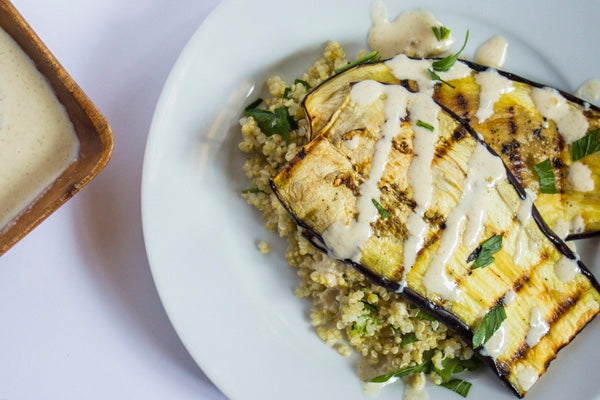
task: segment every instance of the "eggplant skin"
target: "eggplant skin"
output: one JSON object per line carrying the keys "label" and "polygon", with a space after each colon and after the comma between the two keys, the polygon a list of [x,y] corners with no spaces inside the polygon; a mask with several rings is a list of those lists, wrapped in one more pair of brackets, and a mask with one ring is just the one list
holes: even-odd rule
{"label": "eggplant skin", "polygon": [[[483,238],[502,233],[503,245],[490,266],[472,270],[466,260],[474,249],[460,245],[445,268],[448,275],[456,282],[461,292],[460,299],[455,301],[444,299],[426,289],[423,280],[437,249],[449,215],[459,201],[470,157],[478,146],[484,146],[493,156],[498,156],[492,147],[480,140],[472,127],[454,115],[451,110],[443,107],[438,116],[440,131],[432,166],[433,194],[431,205],[425,214],[428,224],[424,247],[419,251],[415,265],[409,271],[401,264],[407,233],[406,222],[415,205],[407,186],[407,172],[414,155],[412,149],[413,129],[408,116],[402,123],[380,183],[381,204],[391,215],[371,223],[373,235],[363,244],[360,261],[345,259],[341,260],[362,272],[375,283],[390,289],[435,317],[470,343],[483,315],[497,304],[512,290],[516,293],[515,300],[506,306],[507,347],[494,359],[479,347],[475,351],[519,398],[527,393],[518,380],[520,370],[528,366],[541,376],[560,349],[570,342],[600,311],[600,285],[583,263],[578,262],[580,273],[565,283],[554,273],[559,261],[576,257],[561,239],[549,228],[536,208],[532,207],[532,218],[523,226],[516,215],[525,197],[525,191],[518,178],[507,169],[507,178],[501,181],[490,196],[491,210],[485,221]],[[385,119],[380,103],[362,107],[352,103],[347,87],[342,94],[329,93],[337,107],[310,142],[271,180],[271,187],[281,203],[303,229],[306,237],[320,250],[331,255],[334,249],[328,247],[323,235],[332,224],[352,220],[357,215],[356,202],[360,192],[360,185],[368,175],[375,144],[381,136],[381,125]],[[540,308],[549,326],[548,333],[530,348],[525,338],[530,329],[529,317],[534,307]],[[514,261],[519,232],[526,232],[528,252],[518,266]],[[349,140],[358,145],[348,147]]]}
{"label": "eggplant skin", "polygon": [[[578,192],[567,181],[568,169],[571,164],[571,146],[562,139],[553,121],[545,119],[532,105],[529,96],[530,89],[548,87],[508,72],[498,70],[499,74],[511,80],[515,86],[515,92],[504,94],[496,104],[492,116],[480,124],[475,116],[479,105],[480,88],[475,79],[476,75],[489,67],[460,60],[473,71],[470,77],[448,81],[454,88],[442,83],[436,84],[433,97],[436,102],[447,109],[453,116],[482,135],[485,141],[502,159],[522,186],[537,194],[535,204],[549,226],[554,227],[561,221],[572,221],[580,217],[584,224],[583,230],[571,231],[567,240],[577,239],[600,235],[600,180],[600,152],[592,154],[581,160],[591,171],[596,189],[590,192]],[[398,83],[385,61],[363,64],[330,78],[311,91],[304,99],[303,106],[311,127],[312,137],[319,132],[331,117],[331,111],[337,109],[341,97],[348,82],[370,79],[386,83]],[[540,194],[537,175],[532,167],[549,158],[553,166],[558,194]],[[557,90],[572,106],[582,109],[589,125],[588,131],[600,128],[600,109],[568,93]],[[399,82],[406,85],[411,83]]]}

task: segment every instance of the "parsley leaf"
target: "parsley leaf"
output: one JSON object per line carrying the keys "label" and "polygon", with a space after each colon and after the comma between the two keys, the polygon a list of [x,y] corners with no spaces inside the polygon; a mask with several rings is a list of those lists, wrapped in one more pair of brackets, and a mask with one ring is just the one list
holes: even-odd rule
{"label": "parsley leaf", "polygon": [[334,71],[337,74],[347,70],[357,65],[371,61],[378,61],[380,60],[380,56],[378,51],[374,51],[364,56],[359,58],[353,62],[346,64],[346,65],[339,68]]}
{"label": "parsley leaf", "polygon": [[481,360],[475,357],[473,357],[467,360],[461,360],[453,372],[457,373],[465,371],[474,371],[480,368],[483,364]]}
{"label": "parsley leaf", "polygon": [[429,314],[421,310],[420,310],[416,313],[415,317],[421,319],[429,321],[436,321],[436,319]]}
{"label": "parsley leaf", "polygon": [[440,384],[440,386],[447,388],[466,398],[472,386],[470,382],[455,378],[447,382]]}
{"label": "parsley leaf", "polygon": [[416,125],[417,126],[422,127],[429,130],[433,132],[434,131],[434,127],[431,125],[422,121],[423,120],[417,120]]}
{"label": "parsley leaf", "polygon": [[442,380],[446,383],[450,381],[451,375],[455,372],[456,368],[459,364],[460,360],[459,358],[445,358],[442,362],[442,370],[435,368],[434,367],[434,371],[442,378]]}
{"label": "parsley leaf", "polygon": [[387,219],[390,215],[389,211],[386,210],[376,199],[372,199],[372,202],[376,208],[380,215],[382,219]]}
{"label": "parsley leaf", "polygon": [[245,116],[251,116],[256,121],[258,126],[265,135],[270,136],[277,134],[281,135],[288,145],[290,142],[290,130],[291,132],[290,116],[287,109],[283,107],[276,108],[273,112],[257,108],[262,103],[262,99],[258,99],[245,108],[244,113]]}
{"label": "parsley leaf", "polygon": [[430,351],[423,353],[423,359],[422,363],[414,366],[407,367],[395,372],[384,375],[378,376],[370,380],[370,382],[381,383],[386,382],[393,378],[399,378],[419,373],[430,373],[433,367],[432,364],[433,351]]}
{"label": "parsley leaf", "polygon": [[457,60],[459,55],[463,51],[466,46],[468,40],[469,34],[469,30],[467,30],[465,39],[463,44],[460,50],[456,53],[450,55],[442,59],[434,61],[432,64],[432,68],[434,71],[443,72],[448,71],[454,64]]}
{"label": "parsley leaf", "polygon": [[485,267],[489,265],[495,261],[494,254],[501,250],[502,246],[502,235],[494,235],[480,244],[469,256],[467,259],[467,263],[475,261],[471,267],[473,269]]}
{"label": "parsley leaf", "polygon": [[447,85],[453,89],[455,89],[455,86],[444,80],[435,72],[431,69],[429,69],[430,76],[433,81],[439,81]]}
{"label": "parsley leaf", "polygon": [[415,333],[413,332],[409,332],[409,333],[402,335],[401,342],[401,346],[404,346],[413,343],[417,342],[418,340]]}
{"label": "parsley leaf", "polygon": [[255,187],[254,188],[250,188],[248,189],[242,190],[242,194],[252,194],[261,193],[265,193],[265,192]]}
{"label": "parsley leaf", "polygon": [[555,176],[552,167],[551,160],[547,159],[533,166],[538,176],[539,180],[540,192],[547,194],[554,194],[559,193],[555,185]]}
{"label": "parsley leaf", "polygon": [[479,326],[473,336],[472,344],[474,349],[486,343],[499,327],[506,318],[506,313],[503,304],[500,302],[489,311],[482,319]]}
{"label": "parsley leaf", "polygon": [[572,143],[572,160],[576,161],[589,155],[596,152],[600,151],[600,128],[588,133],[581,138]]}
{"label": "parsley leaf", "polygon": [[438,27],[431,27],[432,30],[434,35],[439,42],[448,38],[451,30],[444,26],[440,26]]}

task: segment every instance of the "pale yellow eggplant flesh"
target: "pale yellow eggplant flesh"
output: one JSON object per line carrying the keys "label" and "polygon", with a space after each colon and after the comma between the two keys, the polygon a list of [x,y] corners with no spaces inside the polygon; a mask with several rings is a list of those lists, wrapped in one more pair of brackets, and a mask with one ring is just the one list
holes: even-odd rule
{"label": "pale yellow eggplant flesh", "polygon": [[[433,95],[436,102],[445,107],[456,117],[482,135],[484,139],[510,169],[521,185],[537,194],[536,206],[550,227],[554,227],[560,220],[571,221],[579,215],[585,223],[584,231],[571,233],[566,240],[578,239],[600,235],[600,189],[584,193],[573,190],[567,182],[567,170],[571,162],[571,146],[563,141],[553,122],[547,124],[540,113],[528,106],[526,99],[530,87],[542,88],[547,86],[498,69],[498,73],[513,81],[516,87],[515,93],[504,95],[496,105],[492,116],[480,125],[474,116],[479,104],[479,87],[473,76],[448,82],[455,88],[437,82]],[[326,80],[308,94],[303,101],[304,110],[311,127],[311,134],[318,133],[331,117],[331,110],[339,107],[339,99],[331,93],[343,93],[347,83],[368,79],[389,83],[399,83],[383,60],[382,62],[362,64]],[[533,166],[546,159],[552,160],[558,194],[540,194],[538,181]],[[589,124],[589,131],[600,128],[600,109],[568,93],[558,90],[572,105],[583,109]],[[600,151],[579,160],[591,170],[596,189],[600,186]],[[488,69],[488,67],[461,60],[476,73]]]}
{"label": "pale yellow eggplant flesh", "polygon": [[[464,174],[464,154],[478,145],[485,146],[492,154],[497,155],[488,145],[478,139],[472,128],[455,117],[448,109],[439,114],[444,131],[437,146],[435,164],[445,177],[436,192],[441,206],[432,213],[426,247],[420,252],[416,263],[406,277],[406,286],[400,295],[444,323],[467,343],[471,342],[482,312],[500,302],[508,290],[516,290],[518,299],[506,308],[511,332],[517,332],[504,353],[495,360],[476,349],[477,353],[518,397],[522,397],[526,392],[518,383],[517,372],[525,366],[532,366],[541,375],[560,349],[570,342],[580,330],[600,312],[600,285],[582,262],[577,261],[581,273],[569,283],[559,282],[553,271],[558,259],[563,256],[572,259],[576,256],[547,226],[536,208],[532,209],[533,218],[526,227],[531,243],[539,246],[528,255],[531,264],[527,270],[515,265],[508,250],[496,253],[496,260],[491,266],[471,271],[466,259],[473,249],[460,248],[448,268],[457,279],[466,300],[461,304],[444,301],[424,288],[422,281],[449,211],[443,212],[451,198],[442,194],[453,184],[452,179]],[[381,123],[373,120],[374,111],[361,114],[370,120],[360,120],[355,126],[347,120],[357,113],[348,104],[348,91],[323,128],[272,180],[271,186],[281,203],[304,231],[305,236],[318,248],[327,254],[330,250],[322,237],[324,230],[341,215],[353,214],[352,203],[356,199],[358,184],[369,167],[365,149],[376,142],[375,131],[364,127]],[[399,261],[406,232],[401,219],[412,210],[410,196],[392,185],[392,181],[404,182],[407,164],[411,158],[404,145],[394,146],[393,164],[399,167],[386,172],[390,177],[382,179],[382,205],[394,213],[386,220],[379,219],[373,224],[374,238],[365,244],[360,262],[342,260],[362,272],[375,283],[394,291],[399,291],[399,279],[405,270]],[[499,232],[507,237],[506,249],[517,240],[515,236],[520,227],[515,219],[515,209],[525,196],[525,190],[508,168],[507,179],[498,190],[498,223],[486,226],[486,237]],[[529,305],[542,301],[549,317],[550,331],[532,349],[523,341],[529,325],[522,321]],[[359,135],[362,141],[356,153],[342,149],[339,144],[344,135]],[[405,123],[403,134],[410,136],[410,124]]]}

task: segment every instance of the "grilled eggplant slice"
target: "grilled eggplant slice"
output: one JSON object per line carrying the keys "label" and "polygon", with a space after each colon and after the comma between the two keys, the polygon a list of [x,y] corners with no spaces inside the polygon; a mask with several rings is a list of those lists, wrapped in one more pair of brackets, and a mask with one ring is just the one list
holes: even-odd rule
{"label": "grilled eggplant slice", "polygon": [[[583,134],[600,128],[600,109],[569,94],[555,90],[506,72],[498,71],[470,62],[458,61],[448,74],[441,73],[446,83],[437,81],[431,92],[435,101],[449,109],[455,116],[471,126],[500,156],[520,183],[537,194],[535,204],[549,226],[563,231],[565,224],[571,233],[568,239],[580,238],[600,233],[600,190],[582,191],[568,177],[573,161],[571,155],[573,140]],[[394,74],[394,59],[382,62],[360,65],[343,73],[334,76],[306,96],[304,106],[313,133],[320,132],[331,117],[348,91],[349,83],[370,79],[386,83],[400,83],[410,87],[415,81],[404,79],[428,73],[432,61],[410,59],[404,56],[397,56],[402,58],[404,71]],[[551,162],[558,194],[541,193],[537,175],[533,166],[548,159]],[[591,174],[587,179],[589,186],[598,188],[600,184],[600,152],[589,155],[580,161]],[[555,103],[555,110],[564,109],[562,113],[539,109],[552,108],[551,102]]]}
{"label": "grilled eggplant slice", "polygon": [[[306,237],[319,249],[359,269],[374,282],[394,291],[443,322],[469,343],[486,329],[485,316],[502,308],[507,318],[483,345],[475,346],[478,354],[520,398],[525,394],[563,347],[600,311],[600,286],[576,255],[548,228],[517,179],[473,130],[435,103],[429,94],[411,92],[412,85],[386,85],[372,81],[362,81],[351,85],[321,130],[272,180],[272,188],[283,205],[303,229]],[[479,268],[473,267],[487,250],[481,242],[502,236],[501,248]]]}

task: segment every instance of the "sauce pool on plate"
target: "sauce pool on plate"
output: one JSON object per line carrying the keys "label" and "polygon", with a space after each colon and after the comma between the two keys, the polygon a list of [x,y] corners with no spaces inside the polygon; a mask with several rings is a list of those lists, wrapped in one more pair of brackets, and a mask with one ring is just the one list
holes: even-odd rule
{"label": "sauce pool on plate", "polygon": [[63,105],[59,102],[50,85],[37,69],[31,60],[9,34],[0,29],[0,229],[5,230],[15,218],[31,204],[77,157],[79,144],[74,128]]}

